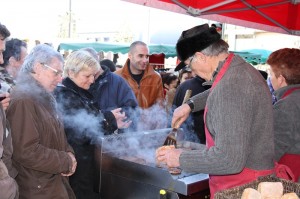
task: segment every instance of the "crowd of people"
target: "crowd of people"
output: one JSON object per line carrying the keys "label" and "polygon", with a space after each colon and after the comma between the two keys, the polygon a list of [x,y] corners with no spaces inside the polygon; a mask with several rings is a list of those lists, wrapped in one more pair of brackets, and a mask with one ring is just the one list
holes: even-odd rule
{"label": "crowd of people", "polygon": [[[180,62],[174,70],[180,72],[156,72],[149,63],[149,49],[146,43],[135,40],[130,46],[127,60],[121,68],[117,68],[113,61],[108,59],[100,60],[99,54],[92,48],[84,48],[74,51],[65,58],[51,46],[44,44],[37,44],[28,54],[26,42],[18,39],[10,39],[10,31],[0,23],[0,81],[1,85],[0,126],[0,199],[67,198],[100,198],[100,193],[94,188],[99,186],[99,173],[95,157],[99,138],[110,135],[143,130],[150,130],[170,127],[183,129],[185,139],[177,142],[177,148],[163,149],[158,147],[155,160],[170,167],[179,167],[188,172],[208,173],[211,198],[219,191],[251,182],[261,176],[273,174],[300,183],[300,124],[298,120],[300,112],[300,103],[298,99],[300,94],[300,49],[285,48],[275,51],[269,56],[267,63],[270,67],[268,83],[259,71],[239,56],[228,52],[229,47],[215,28],[205,24],[183,31],[176,45],[177,55]],[[186,102],[186,92],[192,94]],[[279,166],[285,170],[278,173]],[[270,92],[270,84],[275,91]]]}

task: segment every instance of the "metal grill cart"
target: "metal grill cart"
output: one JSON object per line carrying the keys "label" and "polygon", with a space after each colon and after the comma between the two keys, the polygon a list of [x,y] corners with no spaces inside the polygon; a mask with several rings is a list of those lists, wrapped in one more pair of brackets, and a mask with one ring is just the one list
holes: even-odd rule
{"label": "metal grill cart", "polygon": [[167,135],[172,130],[169,128],[156,130],[130,133],[109,136],[107,137],[101,138],[99,148],[97,151],[97,157],[100,175],[98,191],[100,191],[102,199],[154,199],[159,198],[159,191],[162,189],[166,190],[168,199],[191,198],[209,198],[208,174],[189,173],[182,171],[180,175],[171,175],[167,168],[158,167],[155,163],[155,150],[162,145]]}

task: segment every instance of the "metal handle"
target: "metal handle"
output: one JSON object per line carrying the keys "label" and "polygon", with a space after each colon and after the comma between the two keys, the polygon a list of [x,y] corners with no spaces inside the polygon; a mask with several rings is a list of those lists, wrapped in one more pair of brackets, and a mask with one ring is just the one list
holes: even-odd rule
{"label": "metal handle", "polygon": [[[193,91],[189,89],[187,90],[186,90],[184,98],[182,104],[184,104],[191,96],[192,92]],[[173,128],[172,126],[173,130],[176,129],[177,131],[178,127],[177,129],[177,124],[179,121],[178,119],[174,124]]]}

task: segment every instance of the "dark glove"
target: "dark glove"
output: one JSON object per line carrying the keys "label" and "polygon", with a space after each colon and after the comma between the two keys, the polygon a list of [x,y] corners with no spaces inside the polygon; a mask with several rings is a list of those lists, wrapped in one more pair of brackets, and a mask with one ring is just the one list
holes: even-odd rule
{"label": "dark glove", "polygon": [[106,135],[109,135],[113,133],[114,133],[114,131],[118,129],[117,124],[117,122],[112,112],[111,111],[107,111],[103,113],[104,117],[103,121],[102,122],[102,127],[104,131],[105,136]]}

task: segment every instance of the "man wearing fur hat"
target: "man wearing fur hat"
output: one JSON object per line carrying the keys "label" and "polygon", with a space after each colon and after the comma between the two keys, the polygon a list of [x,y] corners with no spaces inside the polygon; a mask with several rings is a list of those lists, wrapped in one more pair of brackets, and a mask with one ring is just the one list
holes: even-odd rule
{"label": "man wearing fur hat", "polygon": [[[178,149],[164,150],[158,149],[156,153],[157,161],[163,161],[170,167],[179,167],[186,171],[192,172],[205,173],[209,174],[210,178],[209,182],[212,199],[217,191],[248,183],[260,176],[272,174],[274,170],[274,149],[273,120],[271,98],[266,82],[257,70],[252,66],[244,61],[240,56],[232,54],[228,52],[228,45],[214,28],[204,24],[182,32],[176,46],[178,58],[192,69],[195,74],[204,78],[207,82],[211,82],[212,86],[211,89],[192,97],[189,101],[176,109],[173,114],[172,125],[177,124],[177,128],[184,122],[190,113],[204,109],[204,114],[206,141],[206,145],[188,142],[184,142],[178,143]],[[193,149],[187,151],[185,148]]]}

